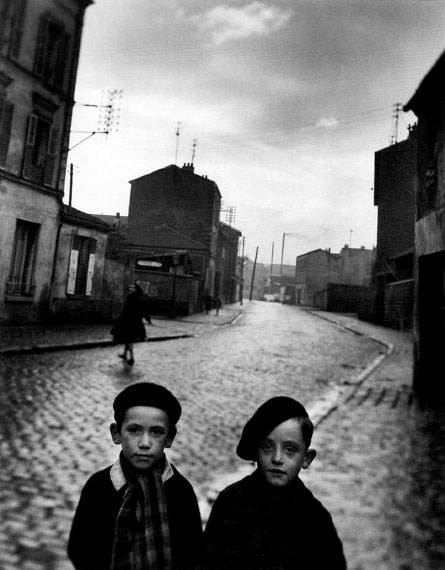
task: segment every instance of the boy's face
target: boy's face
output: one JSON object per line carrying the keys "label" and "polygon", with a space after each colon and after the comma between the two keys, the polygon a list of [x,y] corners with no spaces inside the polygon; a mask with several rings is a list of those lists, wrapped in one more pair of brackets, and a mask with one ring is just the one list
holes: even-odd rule
{"label": "boy's face", "polygon": [[286,485],[296,478],[300,472],[301,468],[306,469],[315,457],[315,450],[307,449],[303,437],[300,423],[297,418],[292,418],[283,422],[274,428],[259,445],[258,450],[258,466],[266,480],[270,484],[277,487],[282,487]]}
{"label": "boy's face", "polygon": [[120,431],[116,423],[111,424],[110,429],[112,437],[114,443],[122,446],[122,451],[125,457],[135,470],[142,472],[152,469],[159,461],[163,456],[165,448],[171,447],[173,439],[169,434],[169,418],[166,412],[158,408],[145,406],[136,406],[128,409],[125,414]]}

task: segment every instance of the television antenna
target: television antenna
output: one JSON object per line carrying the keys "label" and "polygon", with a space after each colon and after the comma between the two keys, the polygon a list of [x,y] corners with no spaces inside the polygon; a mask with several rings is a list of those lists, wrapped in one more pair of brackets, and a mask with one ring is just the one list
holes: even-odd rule
{"label": "television antenna", "polygon": [[402,103],[396,103],[392,106],[394,107],[393,113],[393,117],[395,121],[394,124],[394,128],[393,133],[390,139],[390,144],[396,144],[398,141],[398,131],[399,115],[402,110]]}
{"label": "television antenna", "polygon": [[179,141],[179,137],[182,123],[180,122],[178,122],[176,128],[176,133],[175,131],[176,137],[176,141],[175,160],[175,165],[177,165],[178,153]]}
{"label": "television antenna", "polygon": [[112,131],[117,132],[120,118],[120,101],[122,98],[123,90],[111,89],[102,90],[102,102],[99,104],[92,104],[76,102],[74,106],[90,107],[99,109],[98,129],[94,131],[70,131],[70,133],[89,133],[88,136],[83,139],[67,150],[70,151],[96,134],[105,134],[107,138]]}
{"label": "television antenna", "polygon": [[197,140],[198,139],[195,139],[193,140],[192,149],[192,158],[191,163],[193,166],[194,162],[196,152]]}

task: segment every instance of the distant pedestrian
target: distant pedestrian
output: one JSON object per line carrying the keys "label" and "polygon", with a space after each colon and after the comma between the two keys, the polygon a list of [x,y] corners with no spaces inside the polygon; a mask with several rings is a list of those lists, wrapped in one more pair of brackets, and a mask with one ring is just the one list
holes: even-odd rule
{"label": "distant pedestrian", "polygon": [[217,316],[219,313],[219,311],[222,305],[221,300],[219,296],[218,295],[215,299],[214,305],[216,314]]}
{"label": "distant pedestrian", "polygon": [[238,456],[245,460],[257,462],[257,469],[250,475],[224,489],[215,500],[205,531],[207,558],[207,570],[328,570],[346,570],[346,565],[342,545],[335,528],[330,514],[305,486],[299,477],[299,470],[308,468],[316,455],[315,450],[310,448],[313,426],[304,407],[292,398],[280,396],[266,401],[245,425],[237,450]]}
{"label": "distant pedestrian", "polygon": [[129,293],[127,297],[121,314],[118,320],[111,330],[115,343],[124,344],[124,352],[118,356],[131,366],[134,364],[134,343],[146,340],[146,331],[143,321],[144,317],[151,325],[151,318],[148,309],[148,305],[142,289],[137,283],[133,282],[129,287]]}
{"label": "distant pedestrian", "polygon": [[176,434],[176,424],[181,414],[181,406],[175,396],[163,386],[146,382],[131,384],[116,396],[113,406],[115,420],[110,427],[112,441],[121,447],[119,458],[113,465],[92,475],[85,484],[73,519],[68,545],[68,555],[76,570],[195,570],[201,567],[203,542],[201,519],[196,496],[191,485],[167,459],[164,450],[171,447]]}

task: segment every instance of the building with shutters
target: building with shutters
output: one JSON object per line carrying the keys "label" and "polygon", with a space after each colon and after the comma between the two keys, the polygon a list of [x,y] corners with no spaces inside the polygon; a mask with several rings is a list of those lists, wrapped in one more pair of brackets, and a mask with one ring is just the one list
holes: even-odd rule
{"label": "building with shutters", "polygon": [[0,319],[16,322],[37,320],[48,312],[55,274],[55,256],[62,220],[62,201],[74,94],[84,13],[91,0],[0,0],[0,266]]}
{"label": "building with shutters", "polygon": [[[52,318],[61,322],[92,322],[107,319],[111,320],[113,315],[110,305],[111,293],[106,287],[106,253],[108,236],[112,228],[109,224],[93,216],[63,204],[61,215],[61,223],[56,244],[55,265],[51,294],[50,311]],[[119,296],[123,297],[123,291]]]}

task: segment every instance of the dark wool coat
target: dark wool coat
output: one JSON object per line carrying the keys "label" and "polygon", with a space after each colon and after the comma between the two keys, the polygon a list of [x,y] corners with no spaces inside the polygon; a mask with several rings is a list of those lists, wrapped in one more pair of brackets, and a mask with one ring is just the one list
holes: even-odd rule
{"label": "dark wool coat", "polygon": [[146,340],[146,332],[143,320],[144,317],[150,324],[151,318],[148,309],[148,304],[147,297],[138,291],[135,291],[127,296],[122,312],[118,320],[111,330],[111,333],[115,342],[123,344]]}
{"label": "dark wool coat", "polygon": [[[117,491],[111,480],[110,474],[111,466],[90,477],[82,491],[80,499],[73,521],[68,546],[68,555],[77,570],[109,570],[114,539],[116,519],[121,505],[126,486]],[[190,483],[172,466],[174,475],[164,483],[168,514],[173,565],[174,570],[193,570],[201,567],[203,542],[201,517],[195,493]]]}
{"label": "dark wool coat", "polygon": [[346,570],[346,565],[342,546],[329,513],[304,485],[299,478],[285,487],[274,487],[266,482],[258,470],[252,474],[225,489],[218,497],[212,509],[205,531],[207,558],[206,569],[219,570]]}

